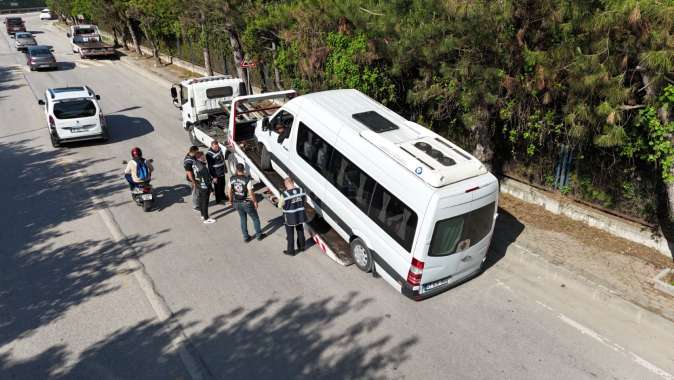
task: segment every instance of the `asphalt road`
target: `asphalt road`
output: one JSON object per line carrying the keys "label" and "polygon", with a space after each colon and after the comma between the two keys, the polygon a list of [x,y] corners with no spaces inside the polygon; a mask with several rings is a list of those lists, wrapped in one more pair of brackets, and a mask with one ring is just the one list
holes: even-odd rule
{"label": "asphalt road", "polygon": [[[40,43],[53,45],[62,68],[51,72],[29,72],[8,35],[0,34],[0,167],[2,175],[0,216],[0,379],[78,378],[169,379],[208,378],[231,379],[373,379],[478,379],[495,378],[540,379],[674,379],[674,330],[671,323],[540,259],[535,253],[520,249],[515,240],[524,227],[508,214],[500,215],[490,260],[494,264],[477,278],[429,300],[413,303],[379,280],[350,267],[340,267],[314,248],[292,259],[281,254],[284,238],[279,226],[279,212],[266,202],[260,208],[261,219],[270,236],[262,242],[241,243],[238,216],[219,205],[211,209],[217,223],[204,226],[192,209],[180,162],[189,144],[169,96],[169,86],[123,61],[82,61],[71,53],[64,33],[35,15],[25,17]],[[36,101],[48,87],[88,84],[102,97],[101,103],[110,127],[110,142],[78,144],[56,149],[50,146],[44,116]],[[153,182],[160,197],[157,211],[145,214],[131,201],[122,177],[122,164],[132,146],[139,146],[155,161],[156,173]]]}

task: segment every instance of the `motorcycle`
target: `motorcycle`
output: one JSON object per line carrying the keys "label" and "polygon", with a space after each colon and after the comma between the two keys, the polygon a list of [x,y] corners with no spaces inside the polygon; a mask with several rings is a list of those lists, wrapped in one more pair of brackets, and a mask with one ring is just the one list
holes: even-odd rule
{"label": "motorcycle", "polygon": [[[155,197],[153,191],[150,181],[140,184],[134,184],[131,193],[132,198],[138,206],[141,206],[145,212],[149,212],[152,209]],[[148,162],[152,163],[154,161],[151,159],[147,159]],[[127,165],[127,161],[122,161],[123,165]]]}

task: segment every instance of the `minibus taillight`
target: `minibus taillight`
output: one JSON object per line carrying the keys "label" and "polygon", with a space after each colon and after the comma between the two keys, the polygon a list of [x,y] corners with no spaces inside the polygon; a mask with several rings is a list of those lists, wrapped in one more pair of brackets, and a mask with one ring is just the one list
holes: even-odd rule
{"label": "minibus taillight", "polygon": [[411,266],[408,273],[407,280],[408,283],[413,286],[417,286],[421,284],[421,279],[424,266],[424,263],[420,261],[413,257],[412,261]]}

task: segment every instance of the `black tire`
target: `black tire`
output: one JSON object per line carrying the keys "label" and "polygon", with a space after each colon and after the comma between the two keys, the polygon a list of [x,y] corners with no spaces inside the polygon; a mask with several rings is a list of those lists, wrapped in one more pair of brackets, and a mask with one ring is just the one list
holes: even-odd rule
{"label": "black tire", "polygon": [[151,211],[153,205],[153,201],[149,200],[144,200],[143,203],[143,208],[144,212],[148,212]]}
{"label": "black tire", "polygon": [[261,145],[261,150],[260,167],[261,169],[267,171],[272,169],[271,162],[271,155],[267,149],[263,144],[259,144]]}
{"label": "black tire", "polygon": [[59,139],[55,134],[56,133],[50,133],[50,137],[52,146],[56,148],[61,147],[61,143]]}
{"label": "black tire", "polygon": [[198,146],[196,147],[200,147],[204,146],[196,137],[194,132],[194,128],[193,126],[189,126],[188,130],[188,134],[191,145]]}
{"label": "black tire", "polygon": [[35,69],[33,66],[29,66],[31,72],[36,70]]}
{"label": "black tire", "polygon": [[366,273],[371,272],[373,267],[373,261],[371,253],[369,249],[362,239],[356,238],[351,241],[350,246],[350,252],[356,266],[361,270]]}

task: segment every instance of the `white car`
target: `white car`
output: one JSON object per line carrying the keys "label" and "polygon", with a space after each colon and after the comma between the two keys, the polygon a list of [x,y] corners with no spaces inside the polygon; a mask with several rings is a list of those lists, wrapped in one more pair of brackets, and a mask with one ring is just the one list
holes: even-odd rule
{"label": "white car", "polygon": [[76,87],[50,88],[45,91],[44,99],[40,99],[37,103],[43,106],[52,144],[55,147],[59,147],[62,143],[98,139],[105,141],[109,138],[104,117],[98,102],[100,96],[95,94],[88,86]]}
{"label": "white car", "polygon": [[51,10],[47,8],[46,8],[42,10],[40,14],[40,20],[49,20],[53,19],[53,14]]}

